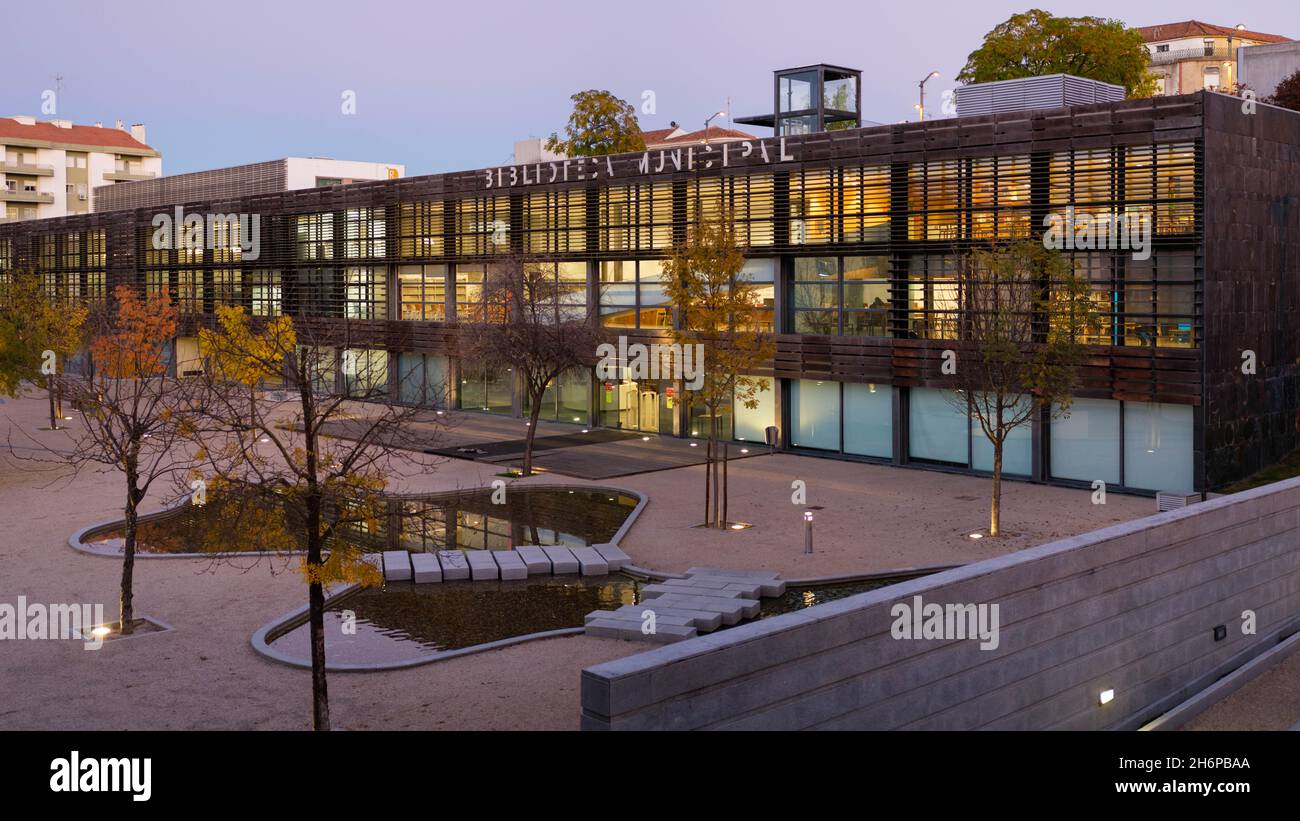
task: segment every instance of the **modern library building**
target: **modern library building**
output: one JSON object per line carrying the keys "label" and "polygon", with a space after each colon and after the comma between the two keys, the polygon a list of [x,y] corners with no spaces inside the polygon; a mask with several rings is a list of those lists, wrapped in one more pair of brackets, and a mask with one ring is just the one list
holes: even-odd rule
{"label": "modern library building", "polygon": [[[1091,285],[1097,310],[1071,413],[1058,419],[1046,411],[1007,442],[1005,474],[1033,481],[1087,485],[1102,479],[1113,489],[1204,491],[1247,475],[1295,448],[1300,421],[1300,114],[1211,92],[868,127],[786,128],[778,116],[772,137],[184,204],[183,213],[257,216],[258,253],[229,238],[215,247],[158,249],[154,207],[0,225],[0,273],[34,269],[62,299],[104,299],[119,282],[171,293],[186,319],[173,356],[179,374],[200,367],[196,334],[222,304],[339,329],[338,390],[388,388],[397,400],[517,416],[527,411],[514,375],[459,358],[457,319],[474,316],[489,265],[520,254],[550,267],[574,308],[590,309],[613,337],[654,343],[677,321],[664,291],[663,259],[697,215],[730,210],[748,254],[744,272],[761,296],[754,322],[774,333],[775,357],[752,367],[770,386],[753,409],[737,403],[721,421],[728,437],[753,443],[775,425],[781,448],[800,453],[974,472],[991,469],[991,448],[978,427],[945,398],[951,386],[940,365],[958,333],[957,259],[967,249],[990,241],[1038,237],[1054,213],[1141,215],[1153,229],[1147,254],[1109,248],[1063,251]],[[594,367],[568,373],[550,388],[542,419],[684,437],[703,435],[707,420],[679,381],[597,380]],[[808,118],[777,93],[777,111],[805,123]],[[831,90],[813,88],[808,96],[829,100]]]}

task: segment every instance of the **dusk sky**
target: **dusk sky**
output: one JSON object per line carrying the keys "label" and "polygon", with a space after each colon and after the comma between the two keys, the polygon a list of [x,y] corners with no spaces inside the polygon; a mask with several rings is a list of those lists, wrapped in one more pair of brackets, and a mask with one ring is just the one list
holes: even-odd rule
{"label": "dusk sky", "polygon": [[[735,117],[769,112],[772,69],[825,61],[864,70],[863,118],[887,123],[914,117],[918,80],[934,69],[942,75],[927,85],[927,110],[937,117],[940,97],[985,32],[1032,1],[867,3],[855,0],[712,2],[670,0],[631,4],[582,0],[560,4],[498,0],[494,2],[245,2],[43,2],[6,5],[3,28],[29,35],[9,38],[0,54],[0,115],[41,114],[42,93],[64,75],[57,116],[80,123],[144,122],[169,174],[291,156],[318,156],[405,164],[409,175],[491,166],[509,162],[514,140],[559,131],[569,113],[569,95],[586,87],[610,90],[639,107],[645,90],[655,92],[657,113],[639,116],[643,128],[664,127],[673,119],[693,129],[728,102]],[[1195,0],[1188,2],[1042,2],[1053,14],[1119,17],[1134,27],[1189,19],[1300,38],[1300,12],[1294,0],[1224,3]],[[341,114],[342,94],[356,91],[357,114]]]}

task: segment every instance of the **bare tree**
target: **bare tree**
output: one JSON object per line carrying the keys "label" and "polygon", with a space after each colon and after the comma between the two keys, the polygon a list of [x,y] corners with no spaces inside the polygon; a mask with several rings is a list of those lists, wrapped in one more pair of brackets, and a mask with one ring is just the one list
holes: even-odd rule
{"label": "bare tree", "polygon": [[1046,411],[1055,417],[1069,412],[1078,371],[1086,351],[1082,341],[1094,314],[1088,283],[1075,275],[1067,258],[1036,241],[1028,240],[969,251],[960,257],[958,284],[961,309],[959,323],[960,342],[950,402],[957,410],[977,420],[993,451],[993,480],[990,519],[990,536],[1000,534],[1001,490],[1004,448],[1010,434]]}
{"label": "bare tree", "polygon": [[[400,450],[408,440],[405,429],[421,411],[392,403],[385,357],[345,347],[351,337],[346,320],[292,319],[285,315],[255,326],[241,308],[218,308],[216,328],[202,330],[199,343],[206,361],[204,418],[195,435],[201,446],[201,469],[210,490],[234,513],[225,526],[237,521],[247,542],[250,527],[259,536],[257,521],[265,526],[265,549],[303,551],[301,570],[308,587],[314,729],[330,730],[324,623],[326,587],[338,583],[377,584],[380,571],[368,562],[358,541],[342,538],[350,530],[379,530],[391,515],[390,497],[384,492],[392,479],[427,471],[433,462],[419,453]],[[251,394],[264,382],[283,384],[284,401]],[[340,380],[340,361],[347,375]]]}
{"label": "bare tree", "polygon": [[566,371],[591,365],[604,336],[596,321],[594,306],[588,304],[585,281],[562,282],[556,264],[526,261],[519,257],[512,257],[487,269],[482,306],[467,318],[461,342],[462,357],[490,366],[510,368],[520,375],[530,410],[521,474],[527,476],[532,474],[533,446],[546,390]]}

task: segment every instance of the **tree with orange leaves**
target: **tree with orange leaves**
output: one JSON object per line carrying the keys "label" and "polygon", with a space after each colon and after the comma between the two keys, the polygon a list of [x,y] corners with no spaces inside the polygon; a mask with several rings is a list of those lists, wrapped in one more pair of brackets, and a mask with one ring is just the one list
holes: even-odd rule
{"label": "tree with orange leaves", "polygon": [[124,546],[118,631],[130,635],[136,626],[133,602],[133,574],[140,506],[151,488],[162,479],[184,482],[193,463],[188,442],[201,393],[199,381],[169,376],[169,351],[178,328],[178,311],[164,292],[142,300],[133,288],[123,285],[115,289],[113,303],[92,322],[90,350],[95,365],[92,376],[68,380],[71,398],[80,415],[82,432],[74,435],[73,449],[58,455],[75,467],[120,472],[125,480]]}

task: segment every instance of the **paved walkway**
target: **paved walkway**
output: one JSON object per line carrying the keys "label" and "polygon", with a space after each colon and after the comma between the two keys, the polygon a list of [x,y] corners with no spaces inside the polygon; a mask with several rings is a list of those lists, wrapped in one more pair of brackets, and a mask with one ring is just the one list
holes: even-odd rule
{"label": "paved walkway", "polygon": [[641,587],[642,603],[635,605],[626,605],[612,611],[596,610],[585,617],[586,634],[590,636],[662,643],[676,642],[757,616],[761,607],[760,598],[784,595],[786,585],[777,573],[713,568],[690,568],[683,577]]}

